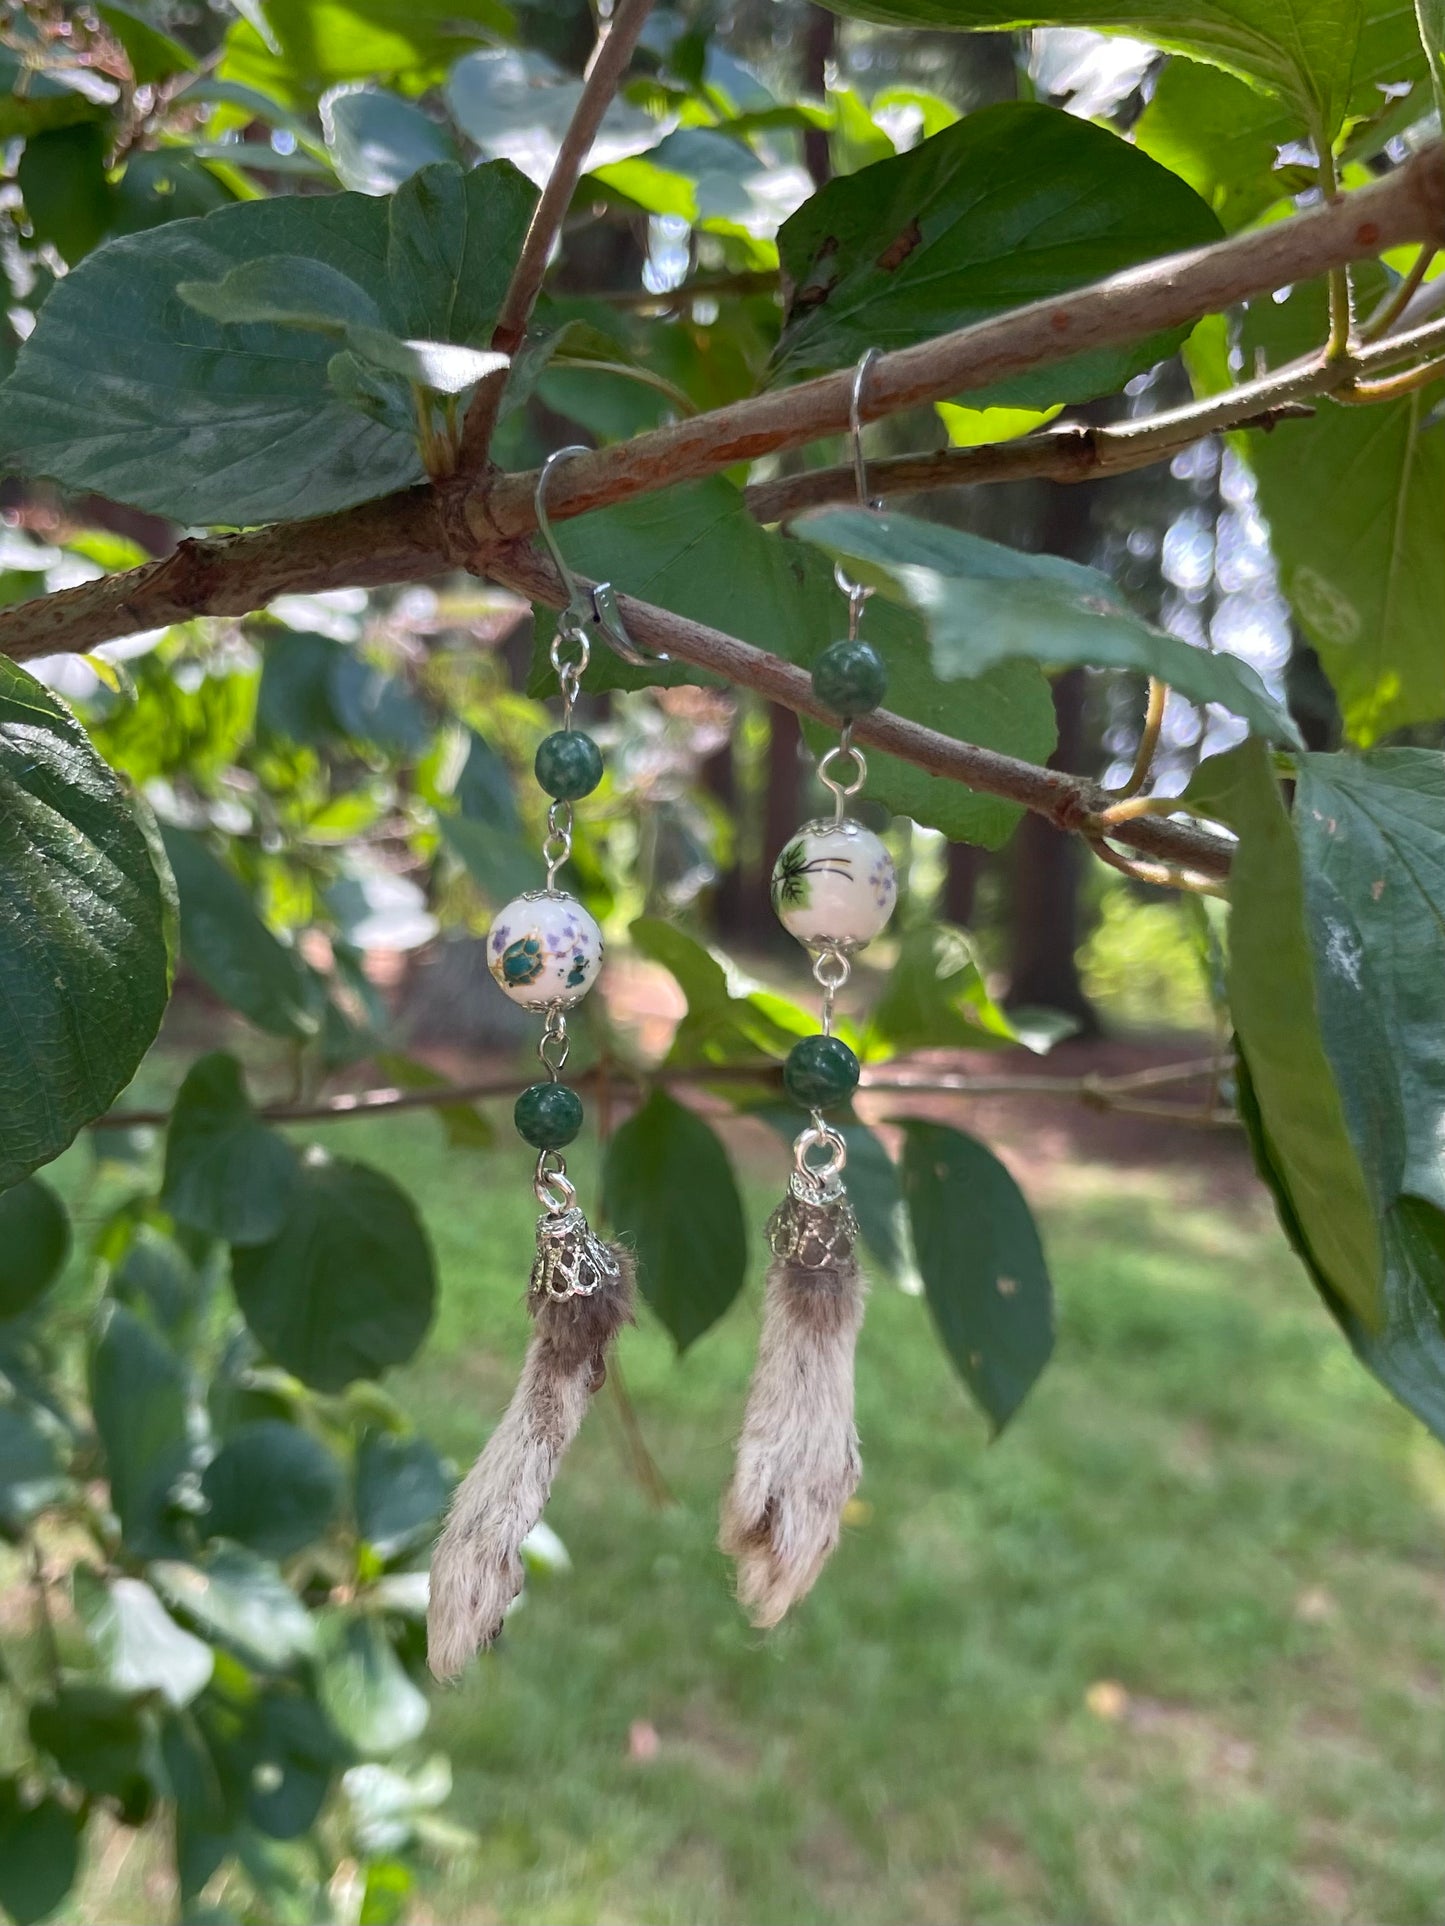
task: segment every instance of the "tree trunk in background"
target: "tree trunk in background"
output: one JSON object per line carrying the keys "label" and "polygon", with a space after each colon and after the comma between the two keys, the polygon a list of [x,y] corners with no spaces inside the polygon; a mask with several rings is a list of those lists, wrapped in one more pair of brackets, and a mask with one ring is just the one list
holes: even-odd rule
{"label": "tree trunk in background", "polygon": [[986,853],[974,844],[954,843],[948,847],[943,896],[944,917],[950,923],[967,926],[974,920],[978,886]]}
{"label": "tree trunk in background", "polygon": [[[1098,1033],[1098,1020],[1080,982],[1075,953],[1079,938],[1078,902],[1082,861],[1089,860],[1076,838],[1066,835],[1030,812],[1012,839],[1013,867],[1010,1005],[1047,1006],[1076,1019],[1085,1034]],[[1049,483],[1038,528],[1040,550],[1082,562],[1088,562],[1092,545],[1091,503],[1088,489]],[[1089,773],[1093,765],[1092,744],[1086,739],[1087,670],[1074,668],[1056,677],[1052,686],[1059,738],[1049,766],[1071,773]]]}
{"label": "tree trunk in background", "polygon": [[[802,92],[822,100],[825,96],[827,65],[836,48],[837,18],[830,10],[816,4],[811,7],[804,39],[800,83]],[[809,126],[803,133],[803,151],[804,163],[816,189],[823,187],[832,176],[828,130]]]}

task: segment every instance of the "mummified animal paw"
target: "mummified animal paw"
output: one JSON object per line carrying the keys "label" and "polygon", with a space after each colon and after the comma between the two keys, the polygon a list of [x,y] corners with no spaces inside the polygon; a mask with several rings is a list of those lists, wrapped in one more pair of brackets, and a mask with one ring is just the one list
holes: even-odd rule
{"label": "mummified animal paw", "polygon": [[724,1499],[719,1544],[736,1561],[738,1597],[754,1625],[772,1627],[809,1591],[838,1540],[842,1510],[860,1482],[861,1468],[853,1409],[855,1345],[863,1314],[863,1285],[846,1227],[836,1222],[806,1229],[826,1235],[774,1237],[774,1248],[788,1250],[769,1270],[760,1344],[731,1485]]}
{"label": "mummified animal paw", "polygon": [[506,1613],[523,1584],[522,1543],[542,1515],[560,1459],[579,1429],[592,1395],[604,1380],[607,1350],[632,1313],[633,1269],[630,1255],[614,1246],[599,1246],[587,1231],[590,1289],[569,1294],[544,1287],[553,1272],[538,1264],[545,1284],[533,1291],[534,1332],[516,1391],[496,1430],[458,1490],[432,1559],[428,1616],[428,1665],[438,1679],[454,1678],[473,1655],[496,1639]]}

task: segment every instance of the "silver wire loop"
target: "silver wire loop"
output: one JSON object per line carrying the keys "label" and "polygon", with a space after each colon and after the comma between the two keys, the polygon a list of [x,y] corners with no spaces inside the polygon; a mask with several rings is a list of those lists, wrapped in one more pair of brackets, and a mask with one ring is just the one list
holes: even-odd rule
{"label": "silver wire loop", "polygon": [[534,1195],[545,1211],[555,1216],[572,1208],[575,1203],[576,1191],[566,1174],[565,1161],[560,1151],[549,1149],[540,1152],[534,1174]]}
{"label": "silver wire loop", "polygon": [[[814,1201],[838,1190],[847,1161],[847,1145],[840,1132],[826,1122],[820,1113],[814,1111],[810,1124],[795,1140],[793,1148],[795,1169],[799,1184],[813,1194]],[[821,1150],[826,1153],[821,1162],[811,1162],[809,1152]]]}
{"label": "silver wire loop", "polygon": [[834,943],[820,951],[813,961],[813,974],[821,989],[821,1028],[825,1036],[832,1034],[835,998],[837,993],[847,982],[851,974],[851,962],[846,953]]}
{"label": "silver wire loop", "polygon": [[[855,367],[850,395],[849,428],[852,461],[859,507],[868,510],[882,507],[881,501],[869,497],[866,462],[862,436],[862,404],[867,376],[880,351],[871,346],[863,353]],[[863,610],[874,591],[871,587],[854,581],[839,563],[834,565],[835,584],[848,598],[848,640],[858,640]]]}
{"label": "silver wire loop", "polygon": [[537,1046],[537,1055],[547,1072],[550,1081],[556,1082],[566,1063],[570,1049],[565,1012],[561,1004],[552,1004],[547,1011],[544,1029]]}
{"label": "silver wire loop", "polygon": [[[829,749],[818,762],[817,771],[818,779],[834,798],[834,822],[841,822],[845,817],[847,801],[862,791],[867,781],[867,762],[863,752],[850,741],[851,724],[843,733],[838,744]],[[853,774],[845,781],[832,773],[833,766],[845,757],[851,759]]]}
{"label": "silver wire loop", "polygon": [[547,832],[542,845],[542,855],[547,867],[546,891],[552,892],[555,888],[557,874],[570,858],[572,851],[573,811],[570,802],[558,800],[551,803],[547,817]]}
{"label": "silver wire loop", "polygon": [[[633,666],[669,660],[665,654],[646,649],[631,638],[623,622],[610,583],[584,584],[573,572],[562,553],[547,515],[545,496],[552,470],[561,462],[573,456],[592,452],[583,444],[572,444],[552,452],[541,466],[533,495],[538,530],[569,598],[559,617],[559,634],[585,640],[586,631],[594,627],[618,656]],[[563,671],[554,654],[553,663],[561,677]],[[568,694],[564,683],[564,701]]]}

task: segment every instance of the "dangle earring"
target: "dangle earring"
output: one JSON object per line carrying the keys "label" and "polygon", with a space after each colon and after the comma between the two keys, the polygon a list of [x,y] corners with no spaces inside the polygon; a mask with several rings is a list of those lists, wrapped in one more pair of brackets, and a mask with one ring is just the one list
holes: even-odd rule
{"label": "dangle earring", "polygon": [[[859,1081],[859,1060],[833,1029],[835,999],[850,977],[852,955],[880,933],[893,912],[898,892],[892,859],[881,839],[846,811],[866,782],[866,759],[852,741],[853,720],[881,705],[887,674],[878,653],[858,636],[862,612],[871,591],[834,571],[849,601],[848,638],[824,649],[812,670],[813,692],[842,725],[840,740],[821,757],[817,774],[834,799],[832,815],[803,824],[778,857],[772,876],[772,904],[784,927],[813,953],[813,972],[821,991],[821,1033],[799,1040],[784,1065],[784,1087],[810,1118],[795,1142],[788,1191],[766,1229],[773,1258],[767,1277],[761,1336],[730,1488],[724,1497],[719,1544],[736,1561],[738,1598],[755,1626],[772,1627],[809,1591],[838,1540],[841,1515],[862,1474],[854,1414],[854,1352],[863,1317],[864,1286],[857,1258],[858,1224],[844,1187],[847,1141],[824,1113],[848,1102]],[[867,351],[854,373],[850,422],[860,505],[868,506],[860,411],[864,381],[876,350]]]}
{"label": "dangle earring", "polygon": [[551,799],[543,848],[546,884],[515,899],[496,914],[485,948],[490,973],[510,1000],[546,1019],[537,1050],[546,1076],[521,1092],[513,1112],[518,1133],[538,1152],[533,1189],[542,1208],[527,1300],[534,1327],[518,1387],[499,1424],[457,1492],[432,1557],[428,1622],[428,1663],[438,1679],[453,1678],[473,1654],[493,1642],[523,1581],[521,1545],[541,1516],[560,1459],[579,1428],[591,1397],[605,1381],[607,1349],[632,1315],[634,1281],[631,1255],[593,1234],[568,1178],[563,1151],[582,1129],[583,1106],[575,1091],[559,1081],[568,1053],[567,1013],[594,987],[604,948],[598,924],[577,900],[557,887],[557,876],[571,854],[572,805],[598,787],[604,765],[596,742],[573,726],[573,709],[591,651],[588,630],[595,629],[626,660],[645,659],[626,634],[606,584],[584,590],[560,554],[545,513],[545,487],[555,464],[582,449],[568,447],[549,456],[539,475],[535,498],[538,526],[570,594],[550,650],[562,697],[561,729],[543,739],[535,758],[536,779]]}

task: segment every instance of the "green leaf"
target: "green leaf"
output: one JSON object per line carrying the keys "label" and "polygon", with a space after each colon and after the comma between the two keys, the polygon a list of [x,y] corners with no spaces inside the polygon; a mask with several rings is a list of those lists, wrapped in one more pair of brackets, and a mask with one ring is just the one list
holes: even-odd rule
{"label": "green leaf", "polygon": [[89,1362],[89,1386],[94,1422],[105,1456],[112,1505],[129,1548],[141,1556],[174,1549],[167,1524],[172,1488],[189,1464],[185,1383],[181,1365],[169,1347],[126,1307],[112,1301],[101,1306]]}
{"label": "green leaf", "polygon": [[308,1833],[319,1817],[337,1769],[349,1756],[329,1725],[320,1705],[297,1691],[277,1690],[263,1695],[236,1750],[244,1762],[247,1817],[268,1838],[286,1840]]}
{"label": "green leaf", "polygon": [[1299,746],[1298,731],[1283,705],[1272,698],[1252,668],[1236,658],[1195,647],[1141,619],[1102,572],[1055,556],[1023,553],[962,531],[896,514],[838,509],[817,511],[798,520],[796,531],[890,597],[911,604],[922,616],[930,637],[934,670],[943,680],[976,677],[1003,661],[1022,657],[1054,668],[1082,664],[1154,675],[1193,701],[1219,703],[1272,740]]}
{"label": "green leaf", "polygon": [[380,316],[381,332],[400,339],[484,349],[535,198],[531,185],[504,162],[463,172],[449,163],[424,168],[393,195],[281,196],[226,206],[198,221],[179,221],[114,240],[55,287],[2,392],[0,461],[190,523],[251,523],[323,513],[420,480],[422,471],[412,435],[370,420],[331,391],[328,375],[335,337],[271,321],[230,325],[208,319],[178,295],[180,284],[221,284],[233,269],[269,257],[302,257],[356,285]]}
{"label": "green leaf", "polygon": [[134,80],[138,85],[147,86],[179,73],[194,71],[197,64],[195,57],[182,44],[150,22],[136,5],[121,4],[119,0],[99,0],[95,11],[126,52]]}
{"label": "green leaf", "polygon": [[109,1281],[110,1294],[127,1307],[140,1312],[147,1325],[159,1331],[172,1345],[181,1346],[193,1335],[196,1321],[205,1304],[205,1286],[194,1265],[178,1242],[151,1223],[135,1223],[127,1243],[116,1262]]}
{"label": "green leaf", "polygon": [[185,960],[216,995],[264,1030],[276,1035],[300,1039],[316,1034],[316,988],[298,952],[282,944],[261,921],[243,884],[195,833],[167,826],[161,833],[180,894],[181,949]]}
{"label": "green leaf", "polygon": [[724,1314],[742,1287],[747,1259],[743,1212],[732,1170],[723,1146],[709,1125],[657,1087],[644,1106],[613,1135],[606,1148],[603,1183],[606,1214],[636,1249],[640,1290],[682,1353]]}
{"label": "green leaf", "polygon": [[344,1492],[343,1470],[334,1455],[314,1437],[297,1426],[277,1419],[261,1419],[235,1429],[202,1475],[201,1490],[209,1508],[203,1523],[208,1536],[229,1539],[281,1559],[324,1537],[341,1508]]}
{"label": "green leaf", "polygon": [[33,135],[24,146],[15,173],[36,242],[53,245],[69,265],[74,266],[103,239],[110,221],[113,197],[105,166],[107,131],[100,123],[89,120]]}
{"label": "green leaf", "polygon": [[249,1328],[274,1359],[314,1389],[335,1393],[358,1378],[370,1378],[413,1357],[430,1324],[435,1298],[434,1264],[426,1234],[406,1193],[383,1173],[349,1160],[325,1158],[314,1149],[302,1170],[286,1223],[273,1242],[234,1251],[232,1273],[237,1301]]}
{"label": "green leaf", "polygon": [[430,1715],[427,1700],[405,1672],[389,1640],[384,1623],[376,1617],[351,1617],[334,1612],[323,1614],[320,1623],[320,1658],[317,1680],[318,1695],[332,1726],[364,1756],[386,1756],[419,1737]]}
{"label": "green leaf", "polygon": [[[1399,400],[1352,408],[1321,399],[1310,419],[1281,422],[1271,435],[1250,437],[1244,451],[1254,469],[1283,589],[1336,691],[1349,735],[1365,745],[1403,724],[1445,717],[1445,653],[1440,646],[1440,609],[1445,606],[1445,427],[1431,417],[1445,398],[1445,379]],[[1244,338],[1247,357],[1262,350],[1275,367],[1319,345],[1327,336],[1326,297],[1320,286],[1299,287],[1286,302],[1258,301],[1249,308]],[[1384,290],[1383,270],[1366,268],[1356,275],[1356,299],[1366,313]]]}
{"label": "green leaf", "polygon": [[[805,667],[846,629],[846,604],[823,557],[755,524],[737,487],[718,479],[675,487],[608,510],[570,519],[557,530],[563,552],[576,570],[785,656]],[[960,688],[941,687],[929,666],[918,619],[909,611],[876,603],[866,614],[864,633],[884,657],[889,677],[888,707],[899,714],[1002,752],[1042,762],[1055,744],[1054,710],[1048,686],[1034,664],[1005,663]],[[868,794],[890,809],[959,839],[996,847],[1006,841],[1020,813],[1017,806],[919,770],[895,757],[870,752]],[[603,649],[589,668],[589,687],[600,690],[711,680],[703,672],[680,665],[632,669]],[[550,686],[544,647],[550,632],[540,630],[529,689],[535,695]],[[814,747],[834,740],[820,725],[804,725]]]}
{"label": "green leaf", "polygon": [[493,906],[498,908],[515,896],[538,885],[538,864],[536,851],[517,834],[500,833],[496,827],[464,815],[440,815],[437,825],[444,843],[453,852]]}
{"label": "green leaf", "polygon": [[[446,86],[447,107],[458,128],[490,158],[510,160],[539,185],[547,180],[582,93],[582,82],[539,53],[515,48],[487,49],[470,54],[453,67]],[[613,99],[607,106],[583,165],[596,168],[657,145],[662,129],[653,117],[622,99]]]}
{"label": "green leaf", "polygon": [[209,1684],[215,1667],[211,1647],[175,1623],[150,1585],[134,1577],[116,1576],[103,1579],[85,1567],[77,1567],[74,1579],[76,1601],[93,1648],[101,1661],[105,1683],[120,1695],[157,1694],[175,1710],[188,1704]]}
{"label": "green leaf", "polygon": [[736,1064],[761,1057],[782,1061],[799,1037],[817,1029],[813,1015],[779,997],[730,977],[721,962],[697,940],[665,919],[643,917],[633,922],[628,933],[639,953],[669,970],[687,1000],[687,1014],[678,1027],[667,1059],[671,1066]]}
{"label": "green leaf", "polygon": [[1360,0],[1295,0],[1287,10],[1271,5],[1269,0],[1193,0],[1186,9],[1169,0],[1129,0],[1113,8],[1099,6],[1095,0],[1052,0],[1036,13],[998,0],[825,0],[834,11],[904,27],[949,27],[971,31],[1051,25],[1080,27],[1135,36],[1231,70],[1286,100],[1298,118],[1298,131],[1328,145],[1340,125],[1350,97],[1355,49],[1361,14]]}
{"label": "green leaf", "polygon": [[23,1800],[18,1779],[0,1779],[0,1904],[16,1926],[34,1926],[59,1907],[73,1887],[78,1870],[83,1819],[55,1797],[44,1797],[31,1804]]}
{"label": "green leaf", "polygon": [[[175,290],[181,299],[199,313],[228,326],[275,324],[338,338],[346,342],[349,361],[359,360],[384,373],[443,394],[458,394],[490,372],[508,365],[508,356],[442,342],[402,339],[381,326],[382,315],[375,301],[349,277],[321,262],[294,255],[269,255],[242,263],[217,282],[181,281]],[[335,369],[328,362],[328,378],[335,389]]]}
{"label": "green leaf", "polygon": [[905,1127],[903,1182],[916,1259],[935,1324],[951,1360],[998,1433],[1021,1404],[1049,1358],[1053,1345],[1053,1293],[1038,1233],[1026,1201],[1005,1167],[978,1141],[943,1125],[910,1120]]}
{"label": "green leaf", "polygon": [[356,1465],[356,1513],[358,1533],[382,1559],[389,1560],[410,1549],[427,1536],[446,1507],[453,1486],[444,1464],[427,1440],[418,1436],[400,1437],[369,1431],[358,1446]]}
{"label": "green leaf", "polygon": [[1241,838],[1230,869],[1229,1000],[1240,1048],[1246,1059],[1273,1157],[1304,1222],[1331,1292],[1368,1328],[1378,1328],[1381,1315],[1380,1236],[1375,1207],[1347,1129],[1341,1098],[1321,1034],[1316,969],[1309,938],[1298,849],[1263,745],[1254,740],[1202,764],[1188,792],[1191,798],[1229,824]]}
{"label": "green leaf", "polygon": [[56,1422],[19,1402],[0,1402],[0,1536],[16,1542],[34,1518],[64,1495],[68,1487],[59,1449],[60,1431]]}
{"label": "green leaf", "polygon": [[215,1549],[205,1560],[194,1563],[166,1560],[152,1564],[149,1575],[172,1609],[199,1626],[203,1632],[235,1648],[245,1660],[270,1669],[284,1669],[297,1659],[311,1657],[316,1647],[316,1625],[303,1603],[287,1585],[273,1563],[240,1546],[227,1545]]}
{"label": "green leaf", "polygon": [[335,89],[321,99],[320,112],[327,149],[344,188],[374,195],[389,193],[427,164],[457,160],[454,145],[446,131],[413,103],[385,90],[367,87]]}
{"label": "green leaf", "polygon": [[[903,154],[833,180],[784,223],[777,238],[789,300],[775,362],[778,372],[795,379],[856,361],[866,348],[899,349],[1035,300],[1046,299],[1152,258],[1218,239],[1218,220],[1187,185],[1107,130],[1054,108],[1014,102],[981,109]],[[1041,408],[1112,392],[1177,347],[1185,330],[1158,335],[1131,347],[1095,351],[986,389],[990,402]]]}
{"label": "green leaf", "polygon": [[516,29],[513,11],[500,0],[434,0],[263,0],[247,0],[235,9],[246,17],[228,33],[220,73],[228,80],[269,91],[293,105],[311,105],[335,82],[383,78],[408,81],[412,88],[438,80],[457,53],[478,40],[509,36]]}
{"label": "green leaf", "polygon": [[871,1056],[948,1047],[979,1049],[1011,1044],[1035,1047],[991,997],[968,932],[940,922],[905,930],[899,941],[897,957],[871,1014],[866,1035],[866,1054]]}
{"label": "green leaf", "polygon": [[37,1179],[28,1179],[0,1195],[0,1319],[17,1317],[32,1307],[56,1280],[68,1257],[71,1240],[69,1220],[63,1205],[50,1187]]}
{"label": "green leaf", "polygon": [[169,992],[174,909],[169,874],[158,863],[142,817],[68,710],[27,674],[6,661],[0,664],[0,994],[0,1190],[57,1156],[85,1123],[106,1111],[129,1082],[157,1031]]}
{"label": "green leaf", "polygon": [[52,1757],[63,1773],[90,1793],[119,1800],[133,1824],[143,1817],[154,1799],[147,1727],[133,1695],[88,1682],[60,1683],[52,1699],[32,1704],[27,1725],[33,1744]]}
{"label": "green leaf", "polygon": [[180,299],[199,314],[229,325],[274,323],[324,332],[344,333],[351,324],[379,327],[383,318],[377,302],[349,276],[324,261],[293,254],[273,254],[242,261],[216,281],[180,281],[175,288]]}
{"label": "green leaf", "polygon": [[246,1095],[241,1065],[227,1053],[217,1052],[198,1059],[190,1068],[175,1101],[168,1130],[162,1204],[178,1222],[235,1245],[263,1244],[276,1236],[288,1214],[297,1177],[296,1155],[286,1138],[259,1120]]}

